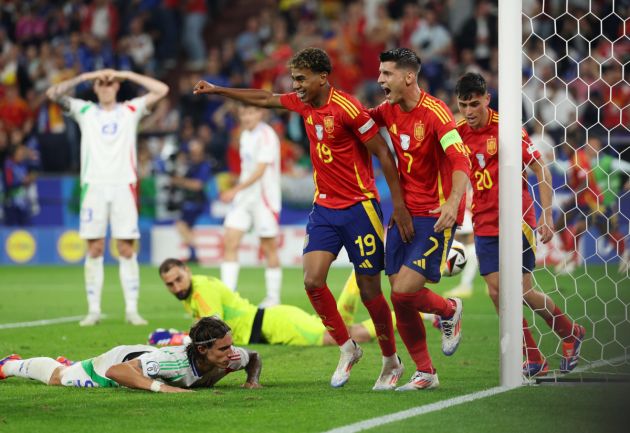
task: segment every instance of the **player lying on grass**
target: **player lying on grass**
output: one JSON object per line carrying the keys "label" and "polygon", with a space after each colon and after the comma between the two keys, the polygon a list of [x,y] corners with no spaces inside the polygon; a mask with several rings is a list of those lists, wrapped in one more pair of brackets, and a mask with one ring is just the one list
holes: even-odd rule
{"label": "player lying on grass", "polygon": [[233,346],[233,340],[230,328],[226,323],[215,317],[205,317],[198,321],[190,330],[191,343],[187,345],[159,348],[143,345],[118,346],[99,356],[67,365],[51,358],[39,357],[22,360],[18,355],[11,355],[0,360],[0,380],[13,376],[37,380],[47,385],[83,387],[116,387],[121,386],[158,392],[189,392],[190,388],[211,387],[229,373],[239,370],[246,370],[247,378],[243,388],[260,388],[259,379],[262,365],[260,357],[257,352]]}
{"label": "player lying on grass", "polygon": [[[287,305],[278,305],[262,309],[257,307],[233,292],[218,279],[201,275],[193,275],[190,269],[179,259],[169,258],[162,263],[159,269],[159,274],[167,288],[173,295],[183,302],[185,308],[196,321],[211,314],[221,318],[232,328],[234,343],[243,345],[259,343],[282,344],[299,346],[336,344],[318,317],[310,314],[295,306]],[[354,273],[352,273],[337,304],[341,315],[353,340],[357,342],[366,342],[376,338],[376,331],[371,320],[367,320],[358,324],[353,324],[354,316],[359,300],[359,292]],[[151,334],[149,342],[153,344],[173,344],[173,341],[182,341],[184,334],[160,330]]]}

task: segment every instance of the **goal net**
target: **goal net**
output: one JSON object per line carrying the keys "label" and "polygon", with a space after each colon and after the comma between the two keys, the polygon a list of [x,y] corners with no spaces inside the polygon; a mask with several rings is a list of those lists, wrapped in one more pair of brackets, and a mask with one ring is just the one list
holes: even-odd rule
{"label": "goal net", "polygon": [[[534,289],[546,293],[570,319],[585,327],[586,332],[581,348],[579,364],[569,375],[560,373],[560,364],[563,354],[563,342],[539,313],[527,308],[523,310],[535,340],[551,369],[545,380],[628,380],[630,376],[630,280],[628,276],[630,199],[630,82],[630,2],[619,0],[523,0],[522,26],[523,93],[523,124],[552,174],[553,192],[554,239],[547,245],[537,244],[537,270],[533,273]],[[541,208],[536,177],[527,173],[538,216]]]}

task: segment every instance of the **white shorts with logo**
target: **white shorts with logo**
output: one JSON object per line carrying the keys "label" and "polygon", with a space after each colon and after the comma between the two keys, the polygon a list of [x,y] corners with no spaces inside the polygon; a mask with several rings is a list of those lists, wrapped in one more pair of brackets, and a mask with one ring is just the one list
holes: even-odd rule
{"label": "white shorts with logo", "polygon": [[136,186],[132,184],[111,185],[93,184],[85,184],[83,187],[80,214],[80,237],[84,239],[100,239],[105,237],[108,223],[111,227],[111,236],[115,239],[138,239],[140,235],[138,224],[138,211],[136,197]]}
{"label": "white shorts with logo", "polygon": [[279,233],[279,214],[267,206],[262,201],[256,202],[241,202],[239,203],[235,201],[233,207],[228,213],[224,221],[224,226],[244,232],[248,232],[253,227],[254,231],[258,237],[265,238],[277,237]]}
{"label": "white shorts with logo", "polygon": [[134,359],[141,353],[158,350],[155,347],[146,345],[125,345],[115,347],[107,352],[94,358],[83,361],[76,362],[72,365],[64,370],[61,375],[61,383],[63,386],[84,387],[115,387],[119,385],[106,377],[107,370],[114,365],[124,362],[126,357],[135,353]]}

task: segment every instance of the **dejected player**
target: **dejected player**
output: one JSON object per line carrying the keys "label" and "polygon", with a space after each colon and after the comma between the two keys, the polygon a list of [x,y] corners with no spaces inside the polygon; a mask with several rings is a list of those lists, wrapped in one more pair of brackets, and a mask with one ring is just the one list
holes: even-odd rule
{"label": "dejected player", "polygon": [[234,346],[229,326],[216,317],[205,317],[196,323],[190,330],[191,344],[159,348],[143,345],[118,346],[101,355],[86,360],[65,365],[52,358],[42,357],[22,359],[17,355],[11,355],[0,360],[0,380],[13,376],[37,380],[47,385],[88,388],[95,387],[116,387],[121,386],[158,392],[185,392],[192,388],[211,387],[229,373],[240,370],[246,370],[247,378],[243,388],[260,388],[259,380],[262,364],[259,354],[253,351]]}
{"label": "dejected player", "polygon": [[393,327],[389,307],[381,291],[380,273],[384,266],[383,235],[382,216],[371,163],[371,153],[379,159],[391,192],[394,208],[392,220],[398,227],[404,242],[411,239],[413,231],[409,213],[404,204],[395,163],[374,121],[360,103],[352,96],[331,86],[328,80],[332,67],[328,55],[322,49],[306,48],[293,56],[289,63],[294,92],[280,95],[263,90],[223,88],[201,80],[195,87],[194,94],[218,94],[253,105],[269,108],[285,108],[299,113],[303,118],[310,145],[311,158],[314,169],[315,193],[313,209],[309,216],[303,253],[304,285],[312,305],[341,350],[340,360],[331,380],[332,387],[341,387],[348,381],[351,368],[362,357],[362,350],[351,338],[337,309],[335,300],[326,283],[329,268],[342,247],[346,249],[355,269],[362,299],[376,327],[383,358],[383,369],[373,389],[392,389],[403,370],[396,352]]}
{"label": "dejected player", "polygon": [[386,101],[369,111],[377,124],[388,129],[398,160],[398,168],[406,206],[412,214],[415,236],[412,242],[406,243],[404,235],[394,226],[387,232],[386,269],[392,288],[392,299],[399,333],[416,365],[416,371],[409,382],[397,389],[403,391],[436,388],[440,383],[427,348],[425,327],[417,311],[436,314],[440,319],[442,334],[442,352],[451,356],[459,346],[462,309],[462,301],[458,298],[447,299],[426,288],[426,282],[438,282],[458,223],[461,224],[464,210],[463,196],[467,188],[470,163],[461,139],[457,132],[452,114],[445,103],[420,89],[417,81],[421,66],[420,58],[410,49],[398,48],[381,53],[378,81],[385,93]]}
{"label": "dejected player", "polygon": [[[471,151],[472,170],[471,179],[473,190],[473,222],[476,252],[478,257],[480,273],[486,282],[490,296],[498,313],[499,305],[499,188],[498,184],[499,166],[499,143],[498,138],[499,114],[488,107],[490,99],[485,79],[479,73],[467,73],[458,80],[455,90],[459,109],[464,118],[458,125],[458,131]],[[553,235],[551,174],[545,166],[541,156],[531,142],[527,133],[523,128],[521,142],[523,166],[531,169],[537,177],[542,212],[537,225],[532,199],[525,178],[522,183],[523,231],[523,296],[525,303],[544,319],[562,340],[563,355],[560,367],[561,372],[569,372],[577,366],[582,341],[586,330],[568,318],[549,296],[533,288],[532,273],[535,266],[536,230],[543,244],[549,242]],[[527,320],[523,318],[524,349],[525,359],[522,373],[528,377],[545,375],[548,370],[547,362],[539,350],[529,328]]]}

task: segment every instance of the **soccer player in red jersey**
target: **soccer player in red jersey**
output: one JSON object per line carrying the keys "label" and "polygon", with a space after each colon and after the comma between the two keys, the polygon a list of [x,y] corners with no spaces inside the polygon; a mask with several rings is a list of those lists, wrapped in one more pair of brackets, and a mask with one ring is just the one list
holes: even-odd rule
{"label": "soccer player in red jersey", "polygon": [[380,273],[384,266],[383,228],[377,190],[375,186],[370,154],[374,154],[379,160],[391,191],[394,208],[392,218],[404,241],[409,241],[414,234],[410,216],[403,199],[395,162],[375,123],[361,104],[353,97],[329,85],[328,77],[332,69],[328,55],[321,49],[307,48],[295,54],[289,62],[294,92],[280,95],[263,90],[224,88],[200,80],[193,89],[195,94],[218,94],[253,105],[269,108],[285,108],[299,113],[303,118],[310,145],[310,152],[314,170],[315,192],[313,209],[309,216],[303,253],[304,285],[312,305],[341,350],[340,360],[331,380],[332,387],[342,387],[349,379],[350,369],[362,356],[362,349],[350,338],[333,296],[326,284],[327,274],[341,247],[345,247],[354,266],[361,297],[377,330],[377,336],[383,356],[383,369],[373,389],[394,389],[404,367],[396,354],[393,325],[389,307],[381,291]]}
{"label": "soccer player in red jersey", "polygon": [[464,208],[463,196],[469,181],[470,162],[449,108],[443,102],[420,89],[417,82],[421,64],[417,55],[410,49],[399,48],[381,53],[378,81],[385,93],[386,101],[369,111],[378,125],[387,127],[398,159],[398,168],[406,206],[411,212],[416,235],[412,242],[405,242],[397,227],[392,227],[387,233],[386,268],[392,288],[391,297],[396,316],[398,331],[416,365],[416,370],[409,383],[397,389],[401,391],[436,388],[439,384],[438,377],[428,352],[424,325],[417,311],[435,314],[441,318],[442,350],[447,355],[452,355],[457,348],[461,337],[460,333],[462,304],[459,298],[445,299],[424,286],[428,282],[439,282],[443,265],[453,239],[454,231],[463,218]]}
{"label": "soccer player in red jersey", "polygon": [[[466,145],[470,149],[472,165],[471,180],[473,188],[473,227],[480,272],[486,282],[490,296],[498,313],[499,303],[499,200],[498,179],[499,171],[498,113],[489,108],[490,97],[485,79],[478,73],[467,73],[459,79],[455,88],[459,110],[464,117],[458,124],[458,130]],[[535,266],[536,230],[536,220],[533,202],[525,178],[522,183],[523,228],[523,296],[525,303],[544,319],[562,340],[563,352],[560,368],[561,372],[568,372],[575,368],[578,362],[581,343],[585,334],[585,328],[570,320],[550,298],[541,291],[533,289],[531,274]],[[545,166],[540,154],[532,144],[526,131],[522,129],[522,153],[523,165],[529,167],[537,177],[542,212],[538,222],[538,233],[542,242],[547,244],[552,238],[552,199],[551,174]],[[525,362],[522,371],[528,377],[545,375],[548,370],[548,363],[540,352],[524,317],[523,324]]]}

